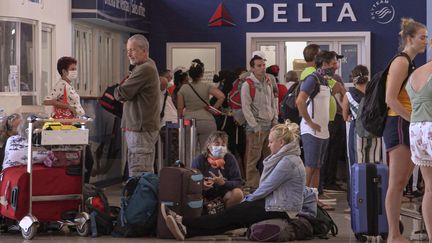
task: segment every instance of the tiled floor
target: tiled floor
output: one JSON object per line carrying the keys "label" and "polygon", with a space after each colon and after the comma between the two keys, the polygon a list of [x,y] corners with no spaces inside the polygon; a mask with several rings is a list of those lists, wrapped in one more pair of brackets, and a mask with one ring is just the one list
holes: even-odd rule
{"label": "tiled floor", "polygon": [[[95,239],[90,237],[84,238],[79,236],[74,232],[57,232],[53,233],[41,233],[36,236],[32,242],[74,242],[83,243],[114,242],[118,243],[129,242],[174,242],[171,240],[162,240],[154,238],[137,238],[133,239],[119,238],[113,238],[109,236],[103,236]],[[340,194],[327,194],[327,196],[337,199],[334,212],[329,212],[335,221],[339,228],[339,234],[335,237],[333,237],[328,240],[315,239],[307,242],[324,242],[328,243],[333,242],[357,242],[351,230],[349,214],[344,214],[343,211],[347,208],[346,193]],[[188,239],[189,242],[212,242],[219,241],[242,242],[247,242],[244,238],[230,237],[222,235],[222,236],[201,237]],[[119,197],[122,188],[120,184],[109,187],[106,189],[106,193],[112,205],[119,205]],[[418,221],[402,217],[402,220],[405,228],[404,233],[405,237],[410,237],[412,233],[418,229]],[[4,234],[0,236],[0,242],[6,242],[10,243],[21,242],[27,242],[22,239],[20,234]],[[404,203],[404,207],[414,208],[417,203]],[[375,241],[375,238],[370,240]],[[420,241],[412,241],[415,242],[422,242]]]}

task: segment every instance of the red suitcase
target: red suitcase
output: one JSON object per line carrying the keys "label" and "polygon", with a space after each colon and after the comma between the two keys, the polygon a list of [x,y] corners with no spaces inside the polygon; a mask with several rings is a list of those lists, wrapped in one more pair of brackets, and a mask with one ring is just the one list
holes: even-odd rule
{"label": "red suitcase", "polygon": [[[27,166],[19,166],[5,169],[0,175],[1,190],[0,193],[0,215],[11,219],[20,220],[29,213],[29,175],[27,172]],[[78,168],[68,167],[49,168],[42,165],[33,165],[33,175],[32,184],[33,196],[52,196],[57,195],[82,194],[82,178],[81,171],[73,173],[73,170]],[[43,202],[34,201],[32,205],[32,215],[36,217],[40,222],[54,221],[62,219],[62,214],[68,211],[78,211],[82,200],[72,199],[74,200],[45,201]]]}

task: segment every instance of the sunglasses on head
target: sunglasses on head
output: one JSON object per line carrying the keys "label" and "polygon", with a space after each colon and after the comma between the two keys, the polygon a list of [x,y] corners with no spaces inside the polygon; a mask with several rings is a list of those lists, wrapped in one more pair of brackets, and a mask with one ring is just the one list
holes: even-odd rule
{"label": "sunglasses on head", "polygon": [[17,113],[13,113],[15,114],[9,115],[6,119],[6,128],[8,131],[12,131],[13,127],[13,124],[12,124],[18,117],[19,119],[19,115]]}

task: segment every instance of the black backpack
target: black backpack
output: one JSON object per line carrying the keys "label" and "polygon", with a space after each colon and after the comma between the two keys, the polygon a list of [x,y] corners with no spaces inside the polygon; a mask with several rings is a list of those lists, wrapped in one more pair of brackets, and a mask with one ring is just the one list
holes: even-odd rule
{"label": "black backpack", "polygon": [[414,64],[406,53],[402,52],[394,56],[387,66],[385,70],[377,73],[373,77],[370,82],[367,83],[362,109],[360,112],[361,116],[357,118],[357,121],[361,122],[364,128],[372,134],[377,137],[382,137],[384,129],[387,116],[388,108],[385,100],[387,75],[391,64],[396,57],[403,56],[408,59],[409,63],[408,74],[401,87],[400,92],[404,88],[409,76],[415,68]]}
{"label": "black backpack", "polygon": [[[85,209],[90,215],[90,221],[91,233],[92,237],[96,237],[100,235],[109,235],[111,234],[117,219],[120,209],[120,207],[110,206],[107,198],[103,191],[95,186],[90,184],[85,184],[84,187]],[[93,203],[94,200],[99,200],[103,205],[103,210],[96,208]]]}
{"label": "black backpack", "polygon": [[338,228],[337,226],[331,217],[326,210],[321,207],[321,206],[317,205],[317,213],[316,217],[315,217],[304,215],[299,216],[307,219],[313,227],[313,236],[316,237],[323,239],[328,239],[328,236],[329,232],[332,236],[336,236],[338,233]]}
{"label": "black backpack", "polygon": [[[297,97],[300,92],[301,83],[299,81],[298,83],[294,83],[289,89],[283,99],[281,103],[281,108],[280,106],[281,114],[281,118],[284,120],[288,119],[292,122],[294,122],[298,124],[300,124],[301,118],[299,112],[297,108],[296,101]],[[309,98],[310,98],[307,104],[309,104],[312,99],[319,93],[320,89],[320,81],[318,77],[314,74],[310,74],[315,78],[316,84],[314,90],[310,96]]]}

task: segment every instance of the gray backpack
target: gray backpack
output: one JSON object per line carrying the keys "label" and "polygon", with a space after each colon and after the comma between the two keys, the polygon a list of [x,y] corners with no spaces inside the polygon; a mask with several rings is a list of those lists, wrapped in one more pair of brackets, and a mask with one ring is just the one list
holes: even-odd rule
{"label": "gray backpack", "polygon": [[357,112],[357,117],[355,123],[355,127],[357,135],[362,138],[373,138],[377,137],[375,136],[366,130],[363,124],[361,119],[364,103],[365,98],[362,98],[359,104],[359,106]]}

